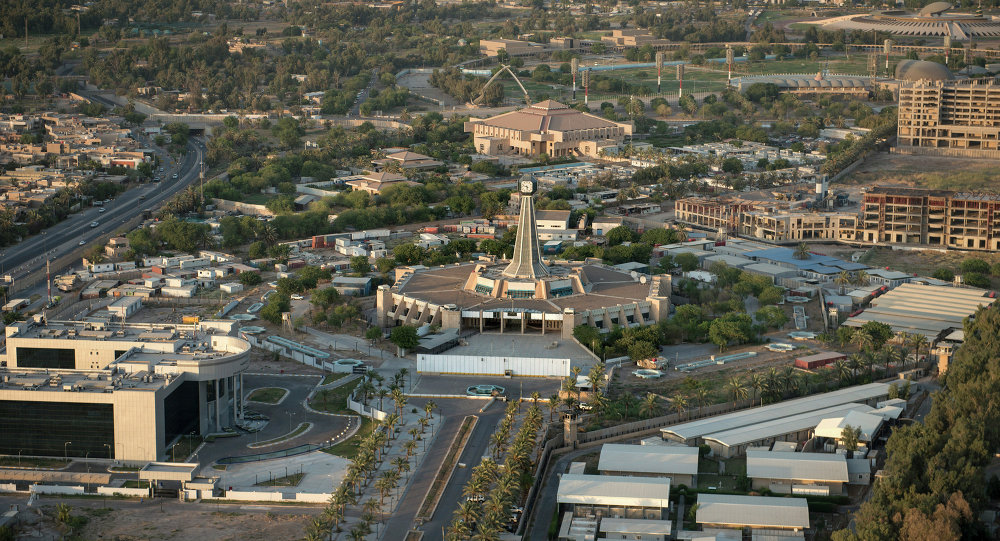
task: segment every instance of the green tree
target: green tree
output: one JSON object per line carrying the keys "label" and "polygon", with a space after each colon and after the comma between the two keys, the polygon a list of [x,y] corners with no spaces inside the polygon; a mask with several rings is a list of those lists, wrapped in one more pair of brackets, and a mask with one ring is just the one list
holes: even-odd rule
{"label": "green tree", "polygon": [[239,279],[242,284],[247,287],[252,287],[257,285],[261,283],[262,279],[259,273],[254,271],[244,271],[239,274]]}
{"label": "green tree", "polygon": [[401,325],[403,326],[394,327],[390,333],[390,341],[403,351],[416,347],[419,343],[419,338],[415,327],[407,325]]}
{"label": "green tree", "polygon": [[619,245],[625,242],[634,242],[637,238],[636,233],[626,226],[618,226],[608,231],[605,235],[609,246]]}
{"label": "green tree", "polygon": [[674,256],[674,261],[684,272],[688,272],[697,269],[699,264],[698,258],[693,254],[686,252],[684,252]]}
{"label": "green tree", "polygon": [[367,275],[371,270],[371,266],[366,256],[352,256],[350,260],[350,265],[353,272],[360,275]]}
{"label": "green tree", "polygon": [[841,441],[844,448],[852,453],[856,451],[858,447],[861,435],[861,430],[860,426],[854,427],[850,425],[847,425],[843,427],[841,435]]}

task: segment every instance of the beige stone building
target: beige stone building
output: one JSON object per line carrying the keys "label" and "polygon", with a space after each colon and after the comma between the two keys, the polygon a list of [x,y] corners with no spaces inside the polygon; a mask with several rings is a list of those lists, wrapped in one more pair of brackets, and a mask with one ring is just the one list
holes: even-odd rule
{"label": "beige stone building", "polygon": [[509,56],[516,56],[533,54],[543,52],[545,49],[542,44],[519,40],[499,39],[491,40],[480,40],[480,52],[487,56],[494,57],[498,56],[500,49],[505,50]]}
{"label": "beige stone building", "polygon": [[602,150],[617,149],[632,132],[632,124],[611,121],[592,114],[582,112],[550,99],[522,109],[483,119],[472,118],[465,125],[465,132],[473,134],[475,148],[480,154],[493,155],[513,154],[531,156],[546,154],[551,157],[581,156],[598,157]]}
{"label": "beige stone building", "polygon": [[856,214],[848,213],[829,213],[782,211],[746,211],[739,215],[738,234],[775,242],[815,240],[833,240],[847,242],[853,242],[856,238],[858,218]]}
{"label": "beige stone building", "polygon": [[608,45],[616,47],[642,47],[648,45],[655,47],[669,45],[671,41],[664,39],[659,39],[652,36],[648,30],[642,29],[622,29],[618,30],[613,30],[611,35],[606,36],[602,36],[601,40]]}
{"label": "beige stone building", "polygon": [[904,61],[897,68],[897,78],[901,80],[899,88],[899,107],[896,151],[901,153],[946,155],[985,158],[1000,158],[1000,83],[994,78],[955,80],[946,67],[932,62]]}
{"label": "beige stone building", "polygon": [[205,435],[232,427],[242,415],[242,375],[249,363],[250,343],[236,336],[235,321],[203,321],[195,325],[127,324],[100,322],[53,322],[36,315],[33,320],[14,323],[6,328],[5,370],[0,387],[0,453],[46,456],[85,456],[130,461],[152,461],[164,459],[167,447],[190,432]]}

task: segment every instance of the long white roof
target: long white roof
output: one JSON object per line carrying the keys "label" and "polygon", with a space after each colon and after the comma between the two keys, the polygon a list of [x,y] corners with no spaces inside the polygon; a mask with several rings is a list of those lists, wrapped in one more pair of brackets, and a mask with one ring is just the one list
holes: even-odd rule
{"label": "long white roof", "polygon": [[799,498],[789,498],[708,494],[699,494],[695,521],[702,524],[712,524],[766,528],[793,528],[804,529],[809,527],[809,514],[807,500]]}
{"label": "long white roof", "polygon": [[731,430],[705,435],[703,439],[714,441],[726,446],[732,447],[802,431],[812,429],[822,420],[828,417],[843,415],[850,411],[858,411],[867,412],[874,409],[864,404],[850,403],[815,411],[799,414],[750,425],[739,427]]}
{"label": "long white roof", "polygon": [[557,502],[562,504],[610,505],[659,508],[669,508],[670,479],[666,478],[652,477],[632,477],[605,475],[565,474],[561,476],[557,493]]}
{"label": "long white roof", "polygon": [[793,480],[821,482],[849,482],[846,456],[839,454],[786,452],[778,452],[758,450],[747,450],[747,476],[751,478]]}
{"label": "long white roof", "polygon": [[858,327],[869,321],[879,321],[890,325],[895,332],[906,332],[934,337],[949,328],[961,328],[965,317],[972,315],[981,306],[992,304],[996,299],[987,297],[985,289],[965,288],[906,283],[871,301],[871,306],[862,313],[847,320],[845,324],[849,326]]}
{"label": "long white roof", "polygon": [[884,383],[872,383],[864,385],[849,387],[830,392],[785,401],[760,407],[748,409],[671,426],[661,429],[662,433],[686,440],[780,418],[855,402],[863,402],[881,396],[887,396],[889,385]]}
{"label": "long white roof", "polygon": [[697,475],[698,471],[699,448],[686,446],[605,444],[602,448],[598,466],[599,471]]}

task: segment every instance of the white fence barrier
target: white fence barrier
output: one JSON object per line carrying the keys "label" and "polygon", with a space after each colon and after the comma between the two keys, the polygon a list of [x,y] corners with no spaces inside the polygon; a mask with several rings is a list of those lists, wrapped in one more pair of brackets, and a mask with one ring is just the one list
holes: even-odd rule
{"label": "white fence barrier", "polygon": [[99,494],[111,496],[117,495],[135,497],[149,497],[149,488],[137,488],[115,487],[110,487],[102,486],[97,488],[97,493]]}
{"label": "white fence barrier", "polygon": [[417,354],[417,373],[435,373],[469,375],[478,375],[544,377],[566,377],[570,375],[571,359],[548,358],[457,355],[445,355]]}
{"label": "white fence barrier", "polygon": [[84,486],[72,486],[50,485],[39,485],[35,484],[28,487],[31,493],[42,494],[62,494],[66,495],[75,494],[84,494]]}
{"label": "white fence barrier", "polygon": [[221,499],[240,501],[270,501],[279,502],[284,499],[284,494],[280,492],[237,491],[227,491]]}
{"label": "white fence barrier", "polygon": [[17,492],[16,484],[12,483],[4,483],[0,485],[0,493]]}
{"label": "white fence barrier", "polygon": [[295,493],[295,502],[312,503],[326,503],[330,500],[331,494],[317,493]]}

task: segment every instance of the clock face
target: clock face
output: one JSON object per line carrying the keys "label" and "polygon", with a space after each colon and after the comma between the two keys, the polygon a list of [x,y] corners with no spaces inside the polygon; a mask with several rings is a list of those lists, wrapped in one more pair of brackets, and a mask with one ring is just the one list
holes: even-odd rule
{"label": "clock face", "polygon": [[520,189],[521,193],[526,194],[532,194],[534,186],[532,182],[528,180],[520,181]]}

